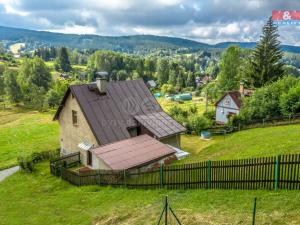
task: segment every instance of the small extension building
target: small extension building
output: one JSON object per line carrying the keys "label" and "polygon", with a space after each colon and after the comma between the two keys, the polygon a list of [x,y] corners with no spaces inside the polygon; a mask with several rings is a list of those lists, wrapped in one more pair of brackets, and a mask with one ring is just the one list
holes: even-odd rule
{"label": "small extension building", "polygon": [[98,78],[95,83],[76,85],[71,85],[66,92],[53,120],[59,120],[60,134],[61,154],[64,155],[75,152],[80,152],[82,163],[93,169],[121,169],[134,167],[136,168],[162,162],[176,153],[172,147],[180,148],[180,134],[186,131],[184,127],[164,112],[143,81],[139,80],[108,82],[106,78]]}

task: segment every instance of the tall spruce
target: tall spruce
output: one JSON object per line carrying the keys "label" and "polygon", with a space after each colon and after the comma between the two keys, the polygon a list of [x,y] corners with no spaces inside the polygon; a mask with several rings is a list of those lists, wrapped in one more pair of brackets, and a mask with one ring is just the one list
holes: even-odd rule
{"label": "tall spruce", "polygon": [[71,70],[71,66],[68,53],[66,48],[64,47],[62,47],[59,52],[59,57],[58,55],[60,67],[64,72],[69,72]]}
{"label": "tall spruce", "polygon": [[283,56],[283,54],[280,48],[280,42],[278,39],[279,35],[278,34],[278,28],[273,24],[271,16],[264,26],[262,30],[262,34],[259,42],[256,47],[253,51],[251,59],[252,63],[252,71],[251,71],[254,82],[254,86],[259,87],[263,86],[267,83],[274,81],[283,76],[284,72],[283,65],[284,65],[281,60]]}

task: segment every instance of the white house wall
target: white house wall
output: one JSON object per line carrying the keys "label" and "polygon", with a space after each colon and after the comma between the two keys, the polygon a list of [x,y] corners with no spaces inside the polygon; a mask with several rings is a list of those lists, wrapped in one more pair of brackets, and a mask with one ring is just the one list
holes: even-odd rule
{"label": "white house wall", "polygon": [[227,123],[228,121],[228,116],[230,113],[239,114],[239,109],[233,100],[230,95],[226,95],[218,104],[216,108],[216,122],[223,123]]}

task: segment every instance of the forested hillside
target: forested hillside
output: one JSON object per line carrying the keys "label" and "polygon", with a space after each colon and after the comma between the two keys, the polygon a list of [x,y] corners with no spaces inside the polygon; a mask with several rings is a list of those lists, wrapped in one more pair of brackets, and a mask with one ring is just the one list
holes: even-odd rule
{"label": "forested hillside", "polygon": [[[46,46],[63,46],[71,48],[86,49],[101,49],[117,51],[121,52],[143,54],[159,50],[171,50],[177,52],[192,52],[201,49],[223,49],[233,44],[241,47],[242,48],[253,48],[256,44],[253,42],[225,42],[214,45],[211,45],[181,38],[169,37],[150,35],[113,36],[85,35],[68,34],[56,33],[15,28],[4,27],[0,27],[0,40],[7,48],[12,44],[20,42],[26,44],[25,49],[28,50],[33,50],[39,47]],[[285,51],[299,53],[300,51],[300,47],[296,46],[282,45],[281,48]]]}

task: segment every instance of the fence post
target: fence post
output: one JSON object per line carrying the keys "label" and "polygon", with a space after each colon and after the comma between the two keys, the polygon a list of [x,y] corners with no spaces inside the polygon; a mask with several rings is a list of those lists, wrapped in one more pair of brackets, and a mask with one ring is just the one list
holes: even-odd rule
{"label": "fence post", "polygon": [[165,225],[169,224],[168,223],[168,198],[166,195],[165,200]]}
{"label": "fence post", "polygon": [[275,191],[277,191],[279,186],[279,170],[280,160],[280,156],[276,156],[275,172],[275,182],[274,187],[275,185]]}
{"label": "fence post", "polygon": [[160,167],[160,187],[163,188],[163,164],[161,164]]}
{"label": "fence post", "polygon": [[211,187],[211,163],[210,159],[207,163],[207,171],[208,185],[208,189],[212,188]]}
{"label": "fence post", "polygon": [[126,176],[126,170],[124,170],[123,174],[124,172],[124,182],[123,180],[125,188],[127,187]]}
{"label": "fence post", "polygon": [[265,119],[262,119],[263,124],[263,128],[265,124]]}
{"label": "fence post", "polygon": [[255,196],[254,201],[253,212],[252,225],[255,225],[256,213],[256,202],[257,198]]}

